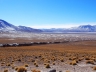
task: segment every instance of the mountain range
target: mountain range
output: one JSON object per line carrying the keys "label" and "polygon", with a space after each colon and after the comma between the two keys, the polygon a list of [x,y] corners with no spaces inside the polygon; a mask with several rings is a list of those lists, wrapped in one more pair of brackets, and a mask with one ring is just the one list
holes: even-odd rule
{"label": "mountain range", "polygon": [[44,29],[35,29],[30,27],[22,26],[16,26],[7,22],[7,21],[0,19],[0,32],[33,32],[38,33],[36,32],[40,33],[44,32],[45,34],[45,32],[48,33],[49,32],[54,33],[63,32],[61,33],[66,32],[96,32],[96,25],[82,25],[77,27],[65,28],[58,28]]}

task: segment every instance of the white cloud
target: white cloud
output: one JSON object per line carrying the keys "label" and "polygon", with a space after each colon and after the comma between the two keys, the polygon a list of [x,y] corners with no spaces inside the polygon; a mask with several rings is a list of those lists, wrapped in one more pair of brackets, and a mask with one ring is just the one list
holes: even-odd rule
{"label": "white cloud", "polygon": [[74,26],[70,25],[39,25],[41,26],[37,25],[39,26],[30,26],[33,28],[38,28],[36,29],[43,28],[48,28],[46,29],[53,28],[69,28]]}
{"label": "white cloud", "polygon": [[48,28],[46,29],[53,28],[67,28],[76,27],[82,25],[89,25],[87,24],[92,25],[96,25],[95,21],[94,23],[90,22],[91,23],[76,23],[64,24],[55,24],[57,25],[53,24],[51,24],[47,25],[49,24],[41,25],[35,25],[29,27],[40,29],[43,28]]}

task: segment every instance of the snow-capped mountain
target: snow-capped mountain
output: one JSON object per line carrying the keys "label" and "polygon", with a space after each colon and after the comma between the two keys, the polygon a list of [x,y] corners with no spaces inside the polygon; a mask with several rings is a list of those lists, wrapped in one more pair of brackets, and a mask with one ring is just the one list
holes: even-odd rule
{"label": "snow-capped mountain", "polygon": [[46,33],[50,32],[53,33],[57,33],[70,32],[96,32],[96,25],[91,26],[93,25],[82,25],[77,27],[67,28],[58,28],[44,29],[35,29],[30,27],[22,26],[16,26],[9,23],[5,21],[0,19],[0,32],[19,32],[17,31],[22,32],[41,32],[39,33],[43,32],[47,32]]}
{"label": "snow-capped mountain", "polygon": [[5,21],[0,19],[0,30],[5,31],[16,30],[17,28],[17,27]]}
{"label": "snow-capped mountain", "polygon": [[83,26],[79,26],[78,29],[83,31],[94,32],[96,31],[96,25],[92,26],[93,25],[81,25]]}
{"label": "snow-capped mountain", "polygon": [[25,32],[42,32],[42,31],[38,29],[34,29],[29,27],[21,26],[15,26],[5,21],[0,19],[0,32],[14,32],[18,31]]}
{"label": "snow-capped mountain", "polygon": [[96,25],[92,26],[93,25],[81,25],[81,26],[69,28],[58,28],[46,29],[42,29],[43,32],[96,32]]}

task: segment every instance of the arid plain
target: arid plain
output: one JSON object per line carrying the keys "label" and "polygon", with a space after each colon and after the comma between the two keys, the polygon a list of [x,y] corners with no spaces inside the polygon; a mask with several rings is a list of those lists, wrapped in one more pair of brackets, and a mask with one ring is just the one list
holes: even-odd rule
{"label": "arid plain", "polygon": [[[63,34],[43,34],[45,33],[39,34],[20,34],[15,34],[11,33],[13,34],[1,34],[0,37],[0,43],[3,44],[22,43],[39,42],[51,42],[53,43],[48,44],[25,46],[7,47],[0,47],[0,72],[46,72],[50,72],[50,70],[56,70],[56,72],[95,72],[96,70],[96,34],[94,33],[84,33],[76,34],[78,33],[71,34],[73,33]],[[59,42],[61,43],[55,43],[53,42]],[[66,42],[64,44],[64,41],[68,41]],[[21,68],[21,71],[20,70]]]}

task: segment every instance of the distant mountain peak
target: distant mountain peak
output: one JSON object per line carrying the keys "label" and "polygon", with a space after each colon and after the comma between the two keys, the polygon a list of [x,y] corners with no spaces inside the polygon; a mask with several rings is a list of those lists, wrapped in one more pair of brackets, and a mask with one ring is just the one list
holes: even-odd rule
{"label": "distant mountain peak", "polygon": [[15,26],[11,24],[4,20],[0,19],[0,31],[8,31],[6,32],[11,31],[15,31],[28,32],[41,32],[41,30],[37,29],[29,28],[31,27],[21,26]]}
{"label": "distant mountain peak", "polygon": [[52,30],[54,29],[41,29],[45,32],[96,32],[96,25],[91,25],[87,24],[89,25],[81,25],[77,27],[75,27],[64,29],[60,28],[56,29]]}

